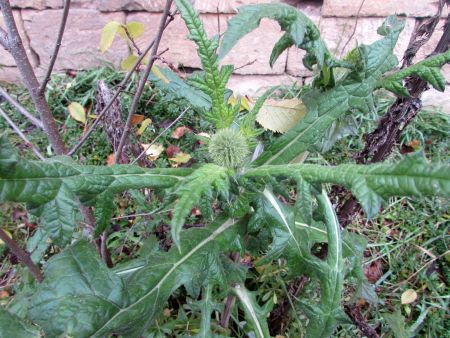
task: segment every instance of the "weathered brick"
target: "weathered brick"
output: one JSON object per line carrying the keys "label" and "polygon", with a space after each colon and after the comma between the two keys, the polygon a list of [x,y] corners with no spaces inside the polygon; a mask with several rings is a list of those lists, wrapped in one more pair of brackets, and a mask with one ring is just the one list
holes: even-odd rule
{"label": "weathered brick", "polygon": [[[277,24],[273,21],[263,20],[260,28],[250,34],[240,41],[230,53],[223,59],[223,64],[233,64],[236,68],[251,63],[251,64],[235,71],[236,73],[243,74],[280,74],[284,72],[287,57],[286,53],[282,55],[272,70],[268,63],[272,47],[281,36],[280,30]],[[169,49],[163,56],[167,61],[177,65],[181,65],[192,68],[200,68],[201,66],[199,58],[197,54],[195,44],[187,39],[188,32],[182,19],[178,17],[169,26],[164,33],[160,48],[160,51]],[[145,37],[138,40],[138,44],[142,49],[154,38],[161,15],[149,13],[137,13],[128,15],[127,21],[138,21],[144,23],[146,30]],[[217,16],[213,14],[202,14],[201,18],[204,24],[206,30],[210,37],[218,34],[218,27]],[[231,16],[225,15],[220,15],[220,32],[224,32],[226,28],[226,21]]]}
{"label": "weathered brick", "polygon": [[[58,9],[63,8],[63,0],[11,0],[11,5],[13,8],[30,9],[44,10],[45,9]],[[71,0],[71,8],[97,8],[99,0]]]}
{"label": "weathered brick", "polygon": [[21,82],[21,78],[18,69],[15,67],[1,67],[0,70],[0,82],[15,83],[19,83]]}
{"label": "weathered brick", "polygon": [[234,92],[255,97],[260,95],[266,90],[273,86],[282,85],[290,86],[296,83],[302,86],[302,79],[289,76],[285,74],[281,75],[245,75],[233,74],[228,84],[228,88],[232,89]]}
{"label": "weathered brick", "polygon": [[[124,22],[126,16],[122,13],[101,13],[95,10],[87,9],[73,9],[70,13],[58,58],[55,67],[56,70],[63,69],[86,69],[103,64],[107,61],[118,64],[120,60],[127,55],[126,46],[123,41],[116,39],[109,51],[102,55],[99,50],[99,45],[102,29],[109,22],[113,21]],[[31,46],[35,52],[39,55],[41,66],[46,67],[50,59],[53,49],[58,29],[58,25],[49,25],[49,23],[58,22],[60,18],[62,10],[57,10],[31,11],[23,10],[22,13],[25,27],[29,37]]]}
{"label": "weathered brick", "polygon": [[165,6],[166,0],[98,0],[98,10],[107,12],[114,11],[139,11],[158,12],[162,12]]}
{"label": "weathered brick", "polygon": [[[366,0],[360,11],[361,1],[363,0],[324,0],[324,3],[322,11],[323,16],[339,17],[362,16],[374,16],[383,17],[396,14],[399,15],[405,15],[415,17],[428,17],[432,16],[436,13],[438,1],[434,0],[420,0],[416,1],[408,0]],[[443,16],[447,16],[448,10],[444,11]]]}
{"label": "weathered brick", "polygon": [[[122,10],[127,11],[138,11],[159,12],[163,11],[166,1],[162,0],[99,0],[98,8],[102,11],[118,11]],[[280,0],[192,0],[194,8],[201,13],[236,13],[238,7],[243,5],[274,2],[280,2]]]}
{"label": "weathered brick", "polygon": [[424,93],[422,96],[423,107],[432,107],[437,108],[450,115],[450,95],[448,94],[450,91],[450,86],[446,86],[445,92],[440,92],[432,88]]}

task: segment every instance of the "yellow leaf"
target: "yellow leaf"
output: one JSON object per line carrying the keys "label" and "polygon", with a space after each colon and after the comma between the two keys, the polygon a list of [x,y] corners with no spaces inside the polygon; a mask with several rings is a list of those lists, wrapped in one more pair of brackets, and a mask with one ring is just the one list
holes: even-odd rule
{"label": "yellow leaf", "polygon": [[256,119],[259,124],[267,130],[270,130],[275,132],[284,133],[293,127],[305,116],[306,110],[306,106],[298,99],[278,100],[266,100],[259,112]]}
{"label": "yellow leaf", "polygon": [[191,157],[189,154],[181,152],[177,153],[174,158],[169,158],[169,160],[176,163],[177,164],[184,164],[188,162],[191,158]]}
{"label": "yellow leaf", "polygon": [[241,97],[243,96],[236,97],[233,95],[229,98],[228,102],[231,106],[235,106],[238,102],[240,98],[241,101],[240,104],[240,111],[246,110],[249,111],[251,110],[248,99],[245,97]]}
{"label": "yellow leaf", "polygon": [[134,39],[139,38],[144,32],[144,26],[142,23],[138,22],[129,22],[128,24],[127,22],[126,28],[131,38]]}
{"label": "yellow leaf", "polygon": [[152,123],[152,120],[148,118],[146,119],[142,122],[141,126],[137,132],[138,135],[142,135],[150,124]]}
{"label": "yellow leaf", "polygon": [[86,113],[84,108],[80,104],[76,102],[72,102],[68,107],[68,110],[71,116],[77,121],[84,123],[86,122]]}
{"label": "yellow leaf", "polygon": [[159,79],[163,81],[164,83],[169,84],[170,82],[164,75],[159,68],[155,65],[152,66],[152,71],[155,76]]}
{"label": "yellow leaf", "polygon": [[413,303],[417,298],[418,296],[415,290],[411,289],[407,289],[401,296],[401,303],[404,305]]}
{"label": "yellow leaf", "polygon": [[[12,239],[12,234],[7,230],[3,228],[3,230],[8,236],[9,237]],[[4,243],[0,238],[0,245],[3,245]]]}
{"label": "yellow leaf", "polygon": [[146,149],[146,154],[151,160],[155,161],[164,150],[164,146],[161,144],[156,143],[150,146],[147,144],[141,144],[145,151]]}
{"label": "yellow leaf", "polygon": [[103,29],[101,34],[100,49],[102,53],[106,52],[111,46],[115,37],[115,36],[118,31],[122,26],[119,22],[113,21],[105,25]]}
{"label": "yellow leaf", "polygon": [[249,100],[245,96],[241,98],[241,110],[245,110],[249,111],[251,110]]}
{"label": "yellow leaf", "polygon": [[132,69],[138,59],[139,58],[135,55],[129,55],[128,57],[121,61],[121,69],[125,71],[128,71]]}

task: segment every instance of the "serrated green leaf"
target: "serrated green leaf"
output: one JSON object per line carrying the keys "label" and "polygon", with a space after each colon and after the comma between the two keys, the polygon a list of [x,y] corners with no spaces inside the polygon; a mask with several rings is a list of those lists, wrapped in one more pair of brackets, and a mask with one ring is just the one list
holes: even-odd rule
{"label": "serrated green leaf", "polygon": [[232,110],[230,110],[225,99],[225,93],[226,85],[233,70],[233,66],[224,66],[219,69],[219,60],[216,51],[218,44],[218,37],[212,39],[208,39],[206,32],[200,19],[189,0],[174,0],[190,34],[189,39],[196,43],[198,48],[197,52],[202,64],[203,69],[206,75],[204,78],[204,85],[202,91],[211,98],[211,112],[205,114],[205,118],[215,125],[217,129],[227,128],[231,125],[235,117]]}
{"label": "serrated green leaf", "polygon": [[334,167],[322,167],[308,164],[276,166],[262,166],[258,168],[248,169],[244,176],[249,178],[255,175],[259,177],[276,176],[290,176],[294,178],[299,176],[311,183],[332,183],[342,185],[351,190],[360,202],[369,217],[373,217],[379,210],[383,199],[392,196],[402,196],[406,195],[421,196],[441,196],[445,197],[450,195],[450,171],[448,165],[442,164],[430,166],[422,154],[418,153],[406,157],[398,163],[388,163],[368,165],[357,165],[347,164]]}
{"label": "serrated green leaf", "polygon": [[384,88],[398,95],[409,96],[408,91],[402,85],[402,79],[412,75],[418,76],[425,81],[429,82],[436,90],[443,92],[445,89],[445,79],[441,71],[441,67],[445,64],[450,62],[450,51],[445,52],[445,53],[432,56],[416,64],[380,79],[377,84],[377,88]]}
{"label": "serrated green leaf", "polygon": [[95,205],[94,214],[96,222],[95,227],[95,235],[96,237],[102,234],[107,229],[111,222],[112,215],[115,209],[114,200],[114,196],[107,192],[105,192],[100,194],[96,200]]}
{"label": "serrated green leaf", "polygon": [[228,191],[229,182],[228,181],[228,169],[212,164],[207,164],[198,169],[191,175],[187,177],[185,182],[179,186],[176,192],[180,197],[175,206],[171,226],[171,232],[174,242],[178,247],[180,244],[180,233],[186,218],[190,213],[192,208],[199,203],[200,199],[205,196],[209,196],[211,198],[212,191],[216,190],[220,192],[224,192]]}
{"label": "serrated green leaf", "polygon": [[0,309],[0,337],[5,338],[41,338],[40,330],[38,327],[29,323],[23,319],[16,316],[3,309]]}
{"label": "serrated green leaf", "polygon": [[390,327],[393,333],[396,338],[411,338],[413,335],[410,331],[406,326],[405,318],[402,315],[400,310],[397,310],[393,313],[383,313],[382,315]]}

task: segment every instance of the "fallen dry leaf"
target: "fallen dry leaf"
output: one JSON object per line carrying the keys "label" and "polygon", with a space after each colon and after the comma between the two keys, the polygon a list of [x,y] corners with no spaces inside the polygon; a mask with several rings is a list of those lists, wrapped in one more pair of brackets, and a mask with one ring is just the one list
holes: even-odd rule
{"label": "fallen dry leaf", "polygon": [[181,150],[180,148],[174,145],[169,145],[166,150],[166,154],[168,158],[173,158],[176,154],[180,152]]}
{"label": "fallen dry leaf", "polygon": [[297,99],[279,100],[274,100],[267,100],[261,108],[256,119],[259,124],[267,130],[270,130],[275,132],[284,133],[296,125],[305,115],[306,111],[306,107],[301,100]]}
{"label": "fallen dry leaf", "polygon": [[364,268],[364,273],[368,281],[373,284],[376,283],[383,274],[382,267],[382,263],[378,260],[377,260]]}
{"label": "fallen dry leaf", "polygon": [[176,139],[179,139],[185,135],[185,133],[190,132],[192,132],[193,131],[189,128],[185,126],[182,126],[175,129],[172,134],[172,137]]}
{"label": "fallen dry leaf", "polygon": [[153,161],[157,160],[162,152],[164,151],[164,146],[161,144],[155,143],[149,147],[149,144],[141,144],[144,149],[145,151],[146,149],[146,155]]}
{"label": "fallen dry leaf", "polygon": [[191,159],[191,155],[187,154],[188,153],[178,152],[173,158],[169,158],[170,161],[174,162],[174,165],[172,166],[178,166],[178,165],[187,163]]}
{"label": "fallen dry leaf", "polygon": [[145,117],[144,115],[134,114],[133,116],[132,114],[131,122],[133,126],[137,126],[135,125],[142,123],[140,122],[144,121]]}
{"label": "fallen dry leaf", "polygon": [[107,166],[111,166],[111,165],[115,164],[115,154],[113,153],[109,155],[108,154],[107,161]]}
{"label": "fallen dry leaf", "polygon": [[401,301],[402,305],[410,304],[417,300],[417,298],[418,296],[416,291],[412,289],[407,289],[401,296]]}

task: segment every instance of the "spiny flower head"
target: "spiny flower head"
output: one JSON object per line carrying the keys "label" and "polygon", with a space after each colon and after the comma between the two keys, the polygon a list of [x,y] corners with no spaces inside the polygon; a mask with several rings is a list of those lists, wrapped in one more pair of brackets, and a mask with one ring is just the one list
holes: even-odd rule
{"label": "spiny flower head", "polygon": [[212,136],[209,146],[209,154],[214,163],[221,166],[229,168],[236,168],[240,166],[245,158],[249,154],[249,150],[246,139],[239,131],[229,128],[222,129]]}

